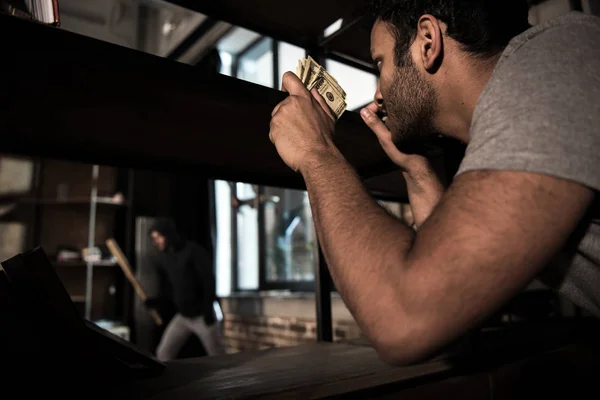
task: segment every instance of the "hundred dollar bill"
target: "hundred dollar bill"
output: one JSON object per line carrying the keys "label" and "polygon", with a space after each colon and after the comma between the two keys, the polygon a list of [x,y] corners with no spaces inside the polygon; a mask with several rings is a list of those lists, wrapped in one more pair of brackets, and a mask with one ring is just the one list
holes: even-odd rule
{"label": "hundred dollar bill", "polygon": [[309,90],[316,88],[319,93],[325,100],[337,119],[343,114],[347,106],[343,93],[339,91],[339,86],[327,78],[326,74],[320,73],[318,75],[307,88]]}
{"label": "hundred dollar bill", "polygon": [[310,57],[300,60],[296,69],[296,74],[310,92],[314,87],[325,100],[336,118],[339,119],[347,107],[345,99],[347,95],[335,78],[331,75],[313,59]]}
{"label": "hundred dollar bill", "polygon": [[314,70],[323,74],[329,82],[331,82],[338,92],[342,93],[343,96],[346,97],[346,94],[337,81],[333,76],[329,74],[327,70],[319,65],[316,61],[309,56],[306,60],[307,60],[306,63]]}

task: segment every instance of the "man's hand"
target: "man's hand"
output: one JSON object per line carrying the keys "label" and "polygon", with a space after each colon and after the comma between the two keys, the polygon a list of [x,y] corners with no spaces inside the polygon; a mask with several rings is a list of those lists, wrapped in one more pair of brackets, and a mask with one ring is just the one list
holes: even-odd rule
{"label": "man's hand", "polygon": [[420,227],[429,216],[442,197],[445,190],[444,186],[440,181],[427,158],[421,155],[413,154],[406,154],[399,151],[392,140],[392,134],[386,126],[377,115],[378,105],[373,102],[361,110],[361,115],[367,126],[375,133],[381,146],[391,160],[402,169],[404,177],[406,181],[410,204],[416,226]]}
{"label": "man's hand", "polygon": [[285,72],[282,81],[282,89],[290,95],[273,109],[269,136],[270,140],[274,143],[281,158],[293,170],[299,172],[316,157],[333,154],[337,151],[333,142],[334,124],[335,119],[330,112],[326,103],[314,88],[310,94],[297,76],[290,72]]}
{"label": "man's hand", "polygon": [[378,108],[377,102],[372,102],[361,110],[361,116],[366,124],[376,135],[380,144],[390,159],[404,171],[407,172],[428,168],[429,164],[428,160],[423,156],[416,154],[406,154],[399,151],[396,147],[392,140],[392,134],[381,119],[377,116]]}

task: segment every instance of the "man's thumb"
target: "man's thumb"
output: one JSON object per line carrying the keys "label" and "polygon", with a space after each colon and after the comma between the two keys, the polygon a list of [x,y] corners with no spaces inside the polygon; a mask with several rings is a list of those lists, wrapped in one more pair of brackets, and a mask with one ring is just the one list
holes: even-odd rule
{"label": "man's thumb", "polygon": [[391,134],[385,125],[377,115],[367,108],[363,108],[360,113],[364,121],[369,128],[377,135],[380,140],[387,140]]}

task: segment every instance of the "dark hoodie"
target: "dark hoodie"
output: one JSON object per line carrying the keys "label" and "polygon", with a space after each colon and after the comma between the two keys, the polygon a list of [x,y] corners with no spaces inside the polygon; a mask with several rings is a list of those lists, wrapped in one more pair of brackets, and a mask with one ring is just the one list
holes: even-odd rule
{"label": "dark hoodie", "polygon": [[157,231],[166,238],[166,246],[165,251],[161,253],[159,272],[170,286],[170,294],[171,300],[180,314],[189,318],[204,316],[207,324],[211,324],[214,320],[213,302],[216,298],[215,289],[215,279],[212,270],[212,264],[210,255],[204,248],[194,242],[186,240],[179,235],[173,222],[169,219],[160,219],[150,228],[150,232]]}

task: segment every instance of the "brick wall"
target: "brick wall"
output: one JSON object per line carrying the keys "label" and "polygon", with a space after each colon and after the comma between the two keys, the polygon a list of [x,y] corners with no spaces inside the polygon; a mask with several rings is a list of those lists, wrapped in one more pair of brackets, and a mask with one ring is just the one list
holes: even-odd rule
{"label": "brick wall", "polygon": [[[302,300],[294,299],[287,300],[279,298],[280,299],[260,299],[264,302],[272,301],[277,302],[280,312],[270,306],[269,313],[278,315],[266,315],[259,313],[232,312],[227,310],[227,304],[225,306],[223,325],[223,340],[228,352],[233,353],[241,351],[258,350],[274,347],[294,346],[316,341],[316,321],[314,317],[307,319],[306,314],[315,314],[314,298],[307,298]],[[334,319],[333,324],[334,341],[349,340],[361,338],[361,332],[355,321],[343,314],[342,318]],[[294,308],[296,316],[287,315],[290,308]],[[245,300],[249,303],[258,301],[254,298]],[[291,302],[295,303],[293,307],[289,307]],[[230,308],[244,309],[238,306]],[[222,301],[227,303],[227,298]],[[235,300],[239,303],[240,299]]]}

